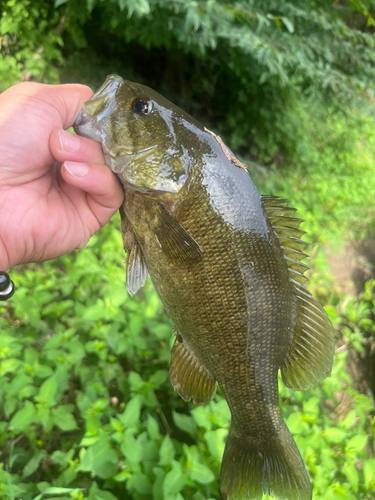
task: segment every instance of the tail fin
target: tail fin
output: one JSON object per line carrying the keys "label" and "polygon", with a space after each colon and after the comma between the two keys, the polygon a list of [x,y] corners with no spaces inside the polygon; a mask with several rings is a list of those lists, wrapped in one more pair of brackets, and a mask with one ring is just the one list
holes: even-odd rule
{"label": "tail fin", "polygon": [[300,454],[292,437],[284,423],[281,430],[273,439],[270,435],[268,442],[263,443],[257,439],[235,433],[232,428],[228,436],[221,468],[220,486],[224,500],[260,500],[265,493],[280,500],[311,500],[312,496],[311,485]]}

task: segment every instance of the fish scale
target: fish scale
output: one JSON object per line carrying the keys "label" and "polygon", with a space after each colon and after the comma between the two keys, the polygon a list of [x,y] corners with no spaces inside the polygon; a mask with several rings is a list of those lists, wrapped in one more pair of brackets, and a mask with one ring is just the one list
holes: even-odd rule
{"label": "fish scale", "polygon": [[122,80],[118,75],[112,75],[85,105],[75,125],[76,132],[87,137],[100,138],[108,166],[117,174],[124,188],[125,198],[121,211],[124,248],[127,252],[127,288],[132,295],[144,284],[148,273],[176,329],[176,339],[171,353],[170,380],[183,399],[203,404],[213,397],[218,383],[228,403],[232,418],[222,462],[220,483],[223,498],[231,500],[260,500],[265,492],[282,500],[311,500],[311,486],[301,456],[280,412],[278,389],[278,373],[280,369],[285,384],[293,389],[304,389],[321,382],[331,371],[334,344],[332,327],[324,311],[303,286],[306,266],[300,262],[304,257],[305,243],[299,239],[303,233],[299,228],[301,220],[293,217],[295,210],[286,206],[287,200],[260,195],[243,165],[233,155],[218,136],[207,130],[193,118],[147,87]]}

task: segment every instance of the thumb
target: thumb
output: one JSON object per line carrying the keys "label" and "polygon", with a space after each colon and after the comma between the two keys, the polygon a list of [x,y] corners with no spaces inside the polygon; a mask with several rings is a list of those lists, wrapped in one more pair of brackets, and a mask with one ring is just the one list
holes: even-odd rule
{"label": "thumb", "polygon": [[0,105],[13,104],[8,108],[2,109],[2,121],[9,114],[12,116],[24,106],[28,103],[33,103],[39,105],[40,113],[49,110],[49,120],[55,125],[51,128],[62,128],[67,129],[73,124],[81,109],[84,102],[90,99],[94,92],[86,85],[76,84],[50,85],[31,82],[23,82],[15,85],[3,92],[0,96]]}

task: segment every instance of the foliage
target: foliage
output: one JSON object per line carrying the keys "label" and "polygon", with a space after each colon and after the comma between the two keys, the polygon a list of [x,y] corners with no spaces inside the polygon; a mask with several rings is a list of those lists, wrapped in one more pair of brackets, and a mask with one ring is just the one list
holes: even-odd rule
{"label": "foliage", "polygon": [[61,35],[50,28],[56,26],[59,20],[59,15],[46,0],[8,0],[0,4],[0,92],[21,80],[35,79],[47,83],[58,83],[59,73],[55,63],[62,61],[61,47],[62,43]]}
{"label": "foliage", "polygon": [[77,81],[98,87],[109,73],[114,72],[150,85],[226,136],[232,148],[266,161],[279,151],[289,155],[293,153],[293,144],[285,140],[285,113],[300,94],[309,95],[313,104],[326,98],[341,102],[356,99],[357,104],[375,96],[375,55],[374,22],[371,12],[375,5],[373,0],[353,0],[349,2],[323,2],[319,0],[281,0],[225,2],[221,0],[197,1],[165,0],[55,0],[54,6],[45,0],[7,0],[1,8],[0,35],[2,35],[0,88],[4,88],[19,79],[33,79],[56,82],[60,68],[62,81]]}
{"label": "foliage", "polygon": [[346,345],[352,347],[360,354],[362,359],[370,367],[368,376],[369,384],[373,392],[375,391],[375,372],[373,368],[375,355],[375,281],[370,279],[365,285],[364,291],[357,297],[347,296],[341,305],[341,314],[343,327],[342,330],[342,338]]}
{"label": "foliage", "polygon": [[[287,1],[275,0],[257,1],[106,0],[6,0],[0,4],[0,91],[19,80],[37,80],[47,83],[77,81],[98,87],[111,71],[157,88],[221,135],[239,155],[261,161],[272,169],[252,163],[249,170],[262,193],[289,197],[305,219],[309,242],[327,245],[347,237],[357,239],[373,234],[375,216],[373,206],[375,133],[372,119],[359,108],[374,92],[373,0],[323,2],[318,0]],[[28,265],[12,272],[18,290],[10,302],[0,306],[0,497],[9,499],[168,500],[219,498],[218,476],[230,415],[220,392],[210,404],[196,407],[183,402],[172,389],[168,377],[169,352],[173,341],[172,326],[149,281],[141,294],[131,299],[124,288],[124,261],[117,217],[81,251],[41,265]],[[332,376],[312,391],[292,392],[281,384],[281,410],[302,454],[313,482],[314,499],[375,499],[374,400],[356,390],[345,366],[352,347],[365,357],[374,344],[374,284],[369,284],[361,298],[349,298],[333,293],[326,273],[323,252],[312,247],[317,270],[312,279],[344,345],[339,349]]]}
{"label": "foliage", "polygon": [[[350,26],[346,23],[358,7],[349,4],[344,10],[319,1],[244,1],[229,3],[215,0],[183,2],[176,0],[131,1],[119,0],[120,13],[113,3],[90,2],[90,12],[82,12],[82,6],[66,1],[66,51],[67,65],[63,80],[69,80],[74,75],[97,87],[109,72],[116,72],[128,78],[147,83],[220,132],[227,138],[232,149],[266,160],[279,150],[285,154],[291,154],[293,145],[285,141],[285,112],[294,102],[294,95],[307,94],[314,103],[330,96],[334,100],[347,101],[358,96],[375,95],[374,80],[375,41],[371,34]],[[71,35],[76,37],[81,32],[80,41],[87,46],[84,56],[79,56],[69,40]],[[361,9],[367,13],[368,24],[374,23],[369,13],[374,4],[368,3],[366,10],[364,4]]]}
{"label": "foliage", "polygon": [[284,135],[292,143],[293,153],[289,167],[285,167],[285,158],[280,158],[281,168],[266,169],[250,163],[250,171],[256,184],[262,193],[277,195],[291,200],[290,205],[295,207],[300,211],[296,214],[307,221],[301,226],[308,233],[304,239],[315,244],[325,245],[345,239],[355,241],[365,238],[373,237],[375,228],[375,214],[373,200],[375,189],[374,165],[375,137],[374,120],[354,110],[349,115],[340,110],[334,108],[327,110],[318,106],[312,110],[309,101],[298,99],[287,113],[284,129]]}
{"label": "foliage", "polygon": [[[229,425],[229,410],[220,394],[208,405],[196,406],[184,403],[172,389],[168,377],[169,352],[173,339],[171,325],[151,285],[147,284],[141,297],[129,298],[125,288],[118,217],[92,239],[85,251],[37,266],[27,266],[12,274],[18,289],[11,301],[0,308],[0,377],[0,444],[1,449],[0,492],[2,498],[47,499],[52,497],[97,500],[134,499],[203,500],[208,494],[219,499],[218,480],[219,466]],[[312,477],[316,499],[367,499],[375,494],[375,461],[373,457],[374,407],[371,399],[355,391],[345,369],[346,351],[337,356],[332,377],[324,381],[320,387],[304,392],[293,392],[281,385],[281,406],[284,417],[297,442]],[[340,305],[330,313],[336,324],[342,320]],[[343,390],[350,398],[347,408],[341,405]]]}

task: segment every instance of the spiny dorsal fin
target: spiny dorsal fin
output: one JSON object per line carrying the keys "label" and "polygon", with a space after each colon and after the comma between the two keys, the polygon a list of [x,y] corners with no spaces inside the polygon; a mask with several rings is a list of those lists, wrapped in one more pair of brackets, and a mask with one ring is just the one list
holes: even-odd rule
{"label": "spiny dorsal fin", "polygon": [[302,275],[309,267],[299,262],[308,256],[302,251],[309,245],[299,239],[306,232],[298,229],[303,220],[292,216],[296,211],[296,209],[284,206],[290,201],[271,196],[262,196],[262,202],[274,230],[279,240],[283,252],[288,265],[291,279],[295,280],[302,283],[308,279]]}
{"label": "spiny dorsal fin", "polygon": [[281,369],[283,381],[289,387],[295,390],[303,390],[315,385],[328,376],[331,370],[334,351],[334,336],[332,326],[323,308],[302,285],[308,279],[302,274],[309,268],[300,261],[308,256],[303,252],[308,244],[297,238],[305,232],[298,229],[302,220],[291,217],[296,210],[285,207],[287,200],[280,200],[276,197],[262,197],[263,204],[275,232],[278,237],[289,270],[290,280],[293,284],[296,292],[297,302],[297,317],[293,335],[293,340]]}
{"label": "spiny dorsal fin", "polygon": [[280,198],[273,196],[262,195],[262,200],[265,207],[267,207],[267,209],[271,207],[277,207],[277,208],[281,207],[285,207],[285,206],[290,200]]}

